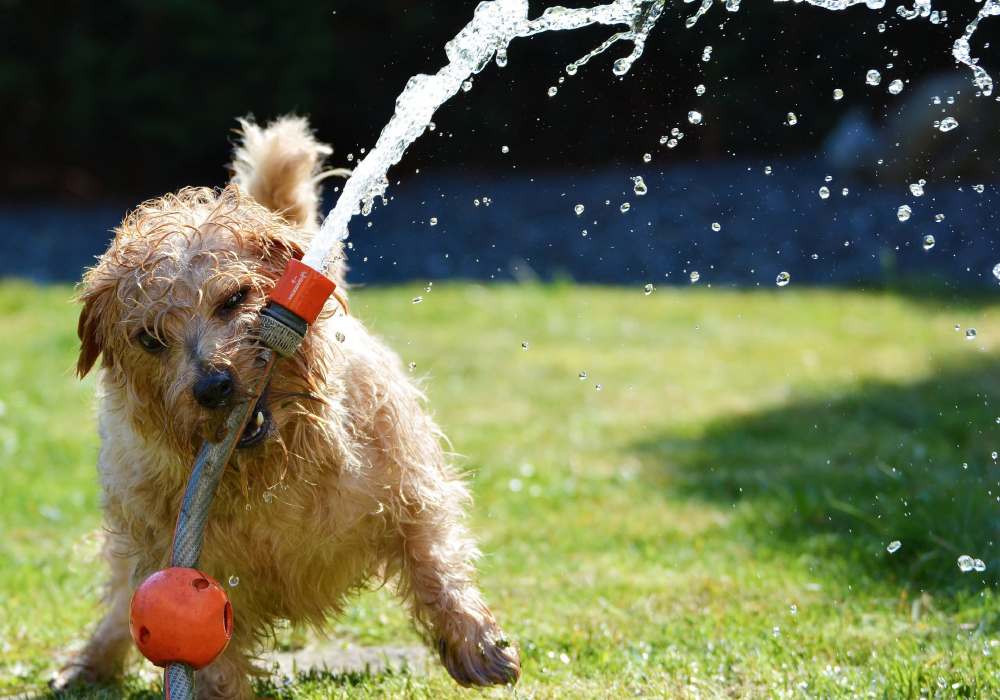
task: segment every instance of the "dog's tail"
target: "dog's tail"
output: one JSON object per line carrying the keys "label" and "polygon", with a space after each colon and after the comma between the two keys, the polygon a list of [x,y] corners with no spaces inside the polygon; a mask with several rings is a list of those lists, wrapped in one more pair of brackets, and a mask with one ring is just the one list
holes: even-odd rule
{"label": "dog's tail", "polygon": [[240,119],[240,140],[235,149],[232,165],[233,181],[262,205],[282,215],[291,223],[311,229],[318,225],[320,196],[319,182],[328,176],[350,174],[348,169],[323,170],[324,160],[333,152],[331,147],[316,140],[306,118],[285,115],[262,128],[250,119]]}

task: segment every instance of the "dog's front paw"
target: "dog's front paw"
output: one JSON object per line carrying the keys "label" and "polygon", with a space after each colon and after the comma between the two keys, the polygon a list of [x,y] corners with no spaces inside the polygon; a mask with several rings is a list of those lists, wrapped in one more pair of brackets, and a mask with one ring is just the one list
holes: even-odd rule
{"label": "dog's front paw", "polygon": [[72,660],[59,670],[49,682],[49,686],[52,691],[59,693],[76,688],[106,683],[114,680],[115,674],[97,664],[91,662],[84,658]]}
{"label": "dog's front paw", "polygon": [[439,640],[438,647],[442,662],[454,680],[463,686],[515,685],[520,676],[520,663],[519,654],[515,646],[506,638],[498,627],[492,625],[485,628],[480,628],[475,635],[457,642]]}

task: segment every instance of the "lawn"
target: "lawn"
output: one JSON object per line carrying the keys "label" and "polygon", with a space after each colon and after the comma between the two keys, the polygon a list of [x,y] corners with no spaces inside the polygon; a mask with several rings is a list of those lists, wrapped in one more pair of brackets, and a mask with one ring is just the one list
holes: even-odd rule
{"label": "lawn", "polygon": [[[482,587],[508,632],[521,646],[524,673],[517,695],[536,698],[626,697],[1000,697],[1000,555],[1000,469],[992,455],[1000,440],[1000,298],[800,289],[737,291],[699,286],[655,290],[571,286],[487,286],[438,283],[429,294],[416,286],[355,291],[353,309],[427,379],[432,404],[471,477],[477,499],[472,523],[484,548]],[[92,381],[73,378],[76,318],[69,288],[3,283],[0,289],[0,646],[0,695],[43,693],[57,656],[95,621],[102,573],[96,554],[99,530]],[[436,666],[430,673],[311,674],[291,684],[261,684],[260,691],[278,697],[468,697]],[[363,594],[332,627],[334,639],[364,644],[414,643],[416,635],[388,592]],[[133,672],[121,689],[103,689],[102,697],[149,695],[158,685]],[[985,560],[986,572],[961,572],[955,562],[962,553]],[[282,644],[293,649],[309,634],[287,633]]]}

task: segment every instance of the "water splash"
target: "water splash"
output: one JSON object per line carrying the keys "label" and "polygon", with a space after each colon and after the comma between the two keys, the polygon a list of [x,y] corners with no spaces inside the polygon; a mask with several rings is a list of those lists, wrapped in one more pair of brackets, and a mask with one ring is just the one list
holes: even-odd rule
{"label": "water splash", "polygon": [[[350,220],[358,213],[369,215],[377,198],[384,198],[388,185],[387,170],[400,161],[407,148],[427,130],[437,109],[461,90],[471,90],[471,79],[492,61],[502,68],[508,62],[507,49],[512,40],[552,31],[567,31],[595,25],[623,27],[589,53],[566,66],[566,73],[573,75],[591,60],[619,42],[630,42],[633,48],[628,55],[613,61],[612,72],[622,77],[642,55],[649,35],[662,15],[666,0],[617,0],[592,8],[548,7],[536,19],[528,19],[529,0],[486,0],[477,6],[473,18],[444,48],[449,62],[434,75],[420,74],[412,76],[397,99],[394,115],[382,130],[375,146],[356,166],[333,210],[328,215],[302,261],[316,269],[324,270],[335,247],[348,236]],[[954,43],[953,54],[956,60],[972,70],[975,83],[983,95],[991,95],[993,88],[992,79],[971,54],[971,41],[981,21],[987,17],[1000,15],[1000,0],[986,0],[977,16]],[[886,0],[792,0],[833,11],[842,11],[860,4],[874,10],[884,9]],[[685,0],[686,3],[699,2],[698,10],[685,23],[690,28],[719,1],[731,12],[740,10],[740,0]],[[897,8],[897,13],[908,19],[927,17],[940,23],[940,14],[931,10],[931,0],[914,0],[913,9]],[[712,48],[706,47],[702,60],[710,60]],[[789,112],[789,125],[798,120]]]}
{"label": "water splash", "polygon": [[986,17],[1000,15],[1000,0],[986,0],[986,1],[974,20],[970,22],[962,36],[955,40],[952,51],[954,58],[960,63],[968,67],[973,72],[973,80],[984,96],[990,96],[993,91],[993,81],[989,74],[978,63],[979,59],[971,56],[971,40],[981,21]]}
{"label": "water splash", "polygon": [[516,38],[527,37],[550,31],[570,30],[593,25],[622,26],[625,30],[618,32],[585,57],[575,62],[578,68],[619,41],[632,42],[632,53],[614,61],[613,73],[623,76],[643,53],[647,37],[662,13],[665,0],[620,0],[596,7],[579,9],[556,6],[547,8],[537,19],[528,19],[528,0],[491,0],[478,4],[472,20],[444,47],[449,62],[434,75],[420,74],[411,77],[396,101],[395,113],[382,131],[375,146],[356,166],[333,210],[328,215],[303,260],[309,266],[324,271],[331,252],[337,243],[347,238],[350,219],[358,213],[369,214],[376,199],[384,196],[388,186],[387,174],[390,167],[399,162],[406,150],[427,128],[438,108],[458,92],[471,77],[478,73]]}

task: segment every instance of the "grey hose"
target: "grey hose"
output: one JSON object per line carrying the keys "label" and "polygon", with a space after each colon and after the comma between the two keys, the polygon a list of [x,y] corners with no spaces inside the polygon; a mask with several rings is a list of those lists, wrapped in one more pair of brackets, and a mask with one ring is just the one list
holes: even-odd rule
{"label": "grey hose", "polygon": [[[177,520],[172,547],[171,566],[196,568],[202,551],[204,532],[212,502],[223,473],[235,447],[249,420],[259,398],[273,374],[277,354],[269,350],[269,357],[264,372],[245,400],[232,409],[226,421],[226,433],[220,441],[203,443],[192,468]],[[194,696],[194,670],[185,664],[174,663],[167,666],[164,671],[164,697],[168,700],[192,700]]]}

